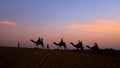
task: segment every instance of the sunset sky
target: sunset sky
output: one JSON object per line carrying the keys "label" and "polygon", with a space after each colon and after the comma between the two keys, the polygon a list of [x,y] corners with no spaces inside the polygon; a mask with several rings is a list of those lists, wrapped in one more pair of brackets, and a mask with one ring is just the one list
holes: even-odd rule
{"label": "sunset sky", "polygon": [[78,40],[82,40],[84,46],[88,45],[93,46],[94,41],[95,42],[98,43],[99,47],[102,48],[109,48],[120,49],[120,0],[0,0],[0,46],[17,46],[17,42],[19,41],[20,42],[22,47],[34,47],[34,44],[29,40],[32,39],[36,40],[39,38],[37,37],[42,37],[45,43],[46,44],[44,45],[49,44],[51,48],[58,48],[51,42],[59,42],[62,37],[66,43],[68,48],[74,48],[73,46],[68,43],[73,42],[76,44]]}

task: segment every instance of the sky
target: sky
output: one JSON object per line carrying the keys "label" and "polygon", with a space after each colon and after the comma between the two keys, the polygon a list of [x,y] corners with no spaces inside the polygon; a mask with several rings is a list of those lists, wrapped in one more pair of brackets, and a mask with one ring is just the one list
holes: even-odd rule
{"label": "sky", "polygon": [[120,15],[120,7],[119,9],[120,4],[120,0],[0,0],[0,46],[6,46],[15,47],[17,46],[17,42],[20,42],[21,43],[21,47],[34,47],[34,44],[29,40],[31,39],[36,40],[39,38],[37,37],[42,37],[45,44],[49,44],[51,48],[58,48],[51,42],[60,42],[60,39],[63,38],[63,39],[66,43],[68,48],[74,48],[73,46],[68,43],[73,42],[77,45],[77,41],[80,40],[83,42],[84,47],[87,45],[91,46],[95,45],[93,44],[94,42],[98,43],[100,49],[101,48],[109,48],[120,49],[120,19],[119,21]]}

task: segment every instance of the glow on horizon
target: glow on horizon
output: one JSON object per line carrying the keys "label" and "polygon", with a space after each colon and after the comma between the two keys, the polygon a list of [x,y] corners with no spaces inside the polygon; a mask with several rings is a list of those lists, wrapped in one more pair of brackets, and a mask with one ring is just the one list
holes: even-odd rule
{"label": "glow on horizon", "polygon": [[7,21],[0,21],[0,25],[12,25],[12,26],[17,24],[15,22]]}
{"label": "glow on horizon", "polygon": [[84,22],[83,24],[82,22],[76,23],[68,27],[68,28],[73,29],[80,29],[84,31],[88,31],[97,32],[108,32],[112,31],[110,32],[115,31],[120,31],[120,22],[116,21],[100,20],[98,20],[92,23],[88,22],[90,23],[87,22],[87,23]]}

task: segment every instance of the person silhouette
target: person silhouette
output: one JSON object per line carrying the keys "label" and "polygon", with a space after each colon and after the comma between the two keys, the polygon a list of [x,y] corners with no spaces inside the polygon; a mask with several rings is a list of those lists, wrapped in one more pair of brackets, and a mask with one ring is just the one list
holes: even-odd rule
{"label": "person silhouette", "polygon": [[76,45],[82,45],[82,41],[79,41],[78,39],[78,44]]}
{"label": "person silhouette", "polygon": [[20,42],[18,42],[18,48],[20,48]]}
{"label": "person silhouette", "polygon": [[99,49],[98,46],[98,44],[96,43],[94,43],[93,49],[97,49],[95,50]]}
{"label": "person silhouette", "polygon": [[49,51],[49,44],[47,44],[47,48]]}
{"label": "person silhouette", "polygon": [[38,42],[42,41],[41,40],[40,36],[37,41]]}
{"label": "person silhouette", "polygon": [[60,43],[63,43],[63,39],[62,37]]}

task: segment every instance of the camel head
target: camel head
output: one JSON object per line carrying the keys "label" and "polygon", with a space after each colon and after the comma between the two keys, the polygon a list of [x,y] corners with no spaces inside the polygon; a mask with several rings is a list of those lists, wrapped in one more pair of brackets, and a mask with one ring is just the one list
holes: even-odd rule
{"label": "camel head", "polygon": [[86,47],[89,47],[87,44]]}
{"label": "camel head", "polygon": [[73,45],[73,42],[71,42],[69,43]]}
{"label": "camel head", "polygon": [[33,41],[33,39],[30,39],[30,41]]}
{"label": "camel head", "polygon": [[56,41],[55,43],[54,41],[53,44],[57,45]]}
{"label": "camel head", "polygon": [[73,42],[70,42],[71,45],[76,46]]}
{"label": "camel head", "polygon": [[32,41],[34,43],[36,43],[33,39],[29,40]]}
{"label": "camel head", "polygon": [[86,45],[87,48],[92,49],[90,46]]}

